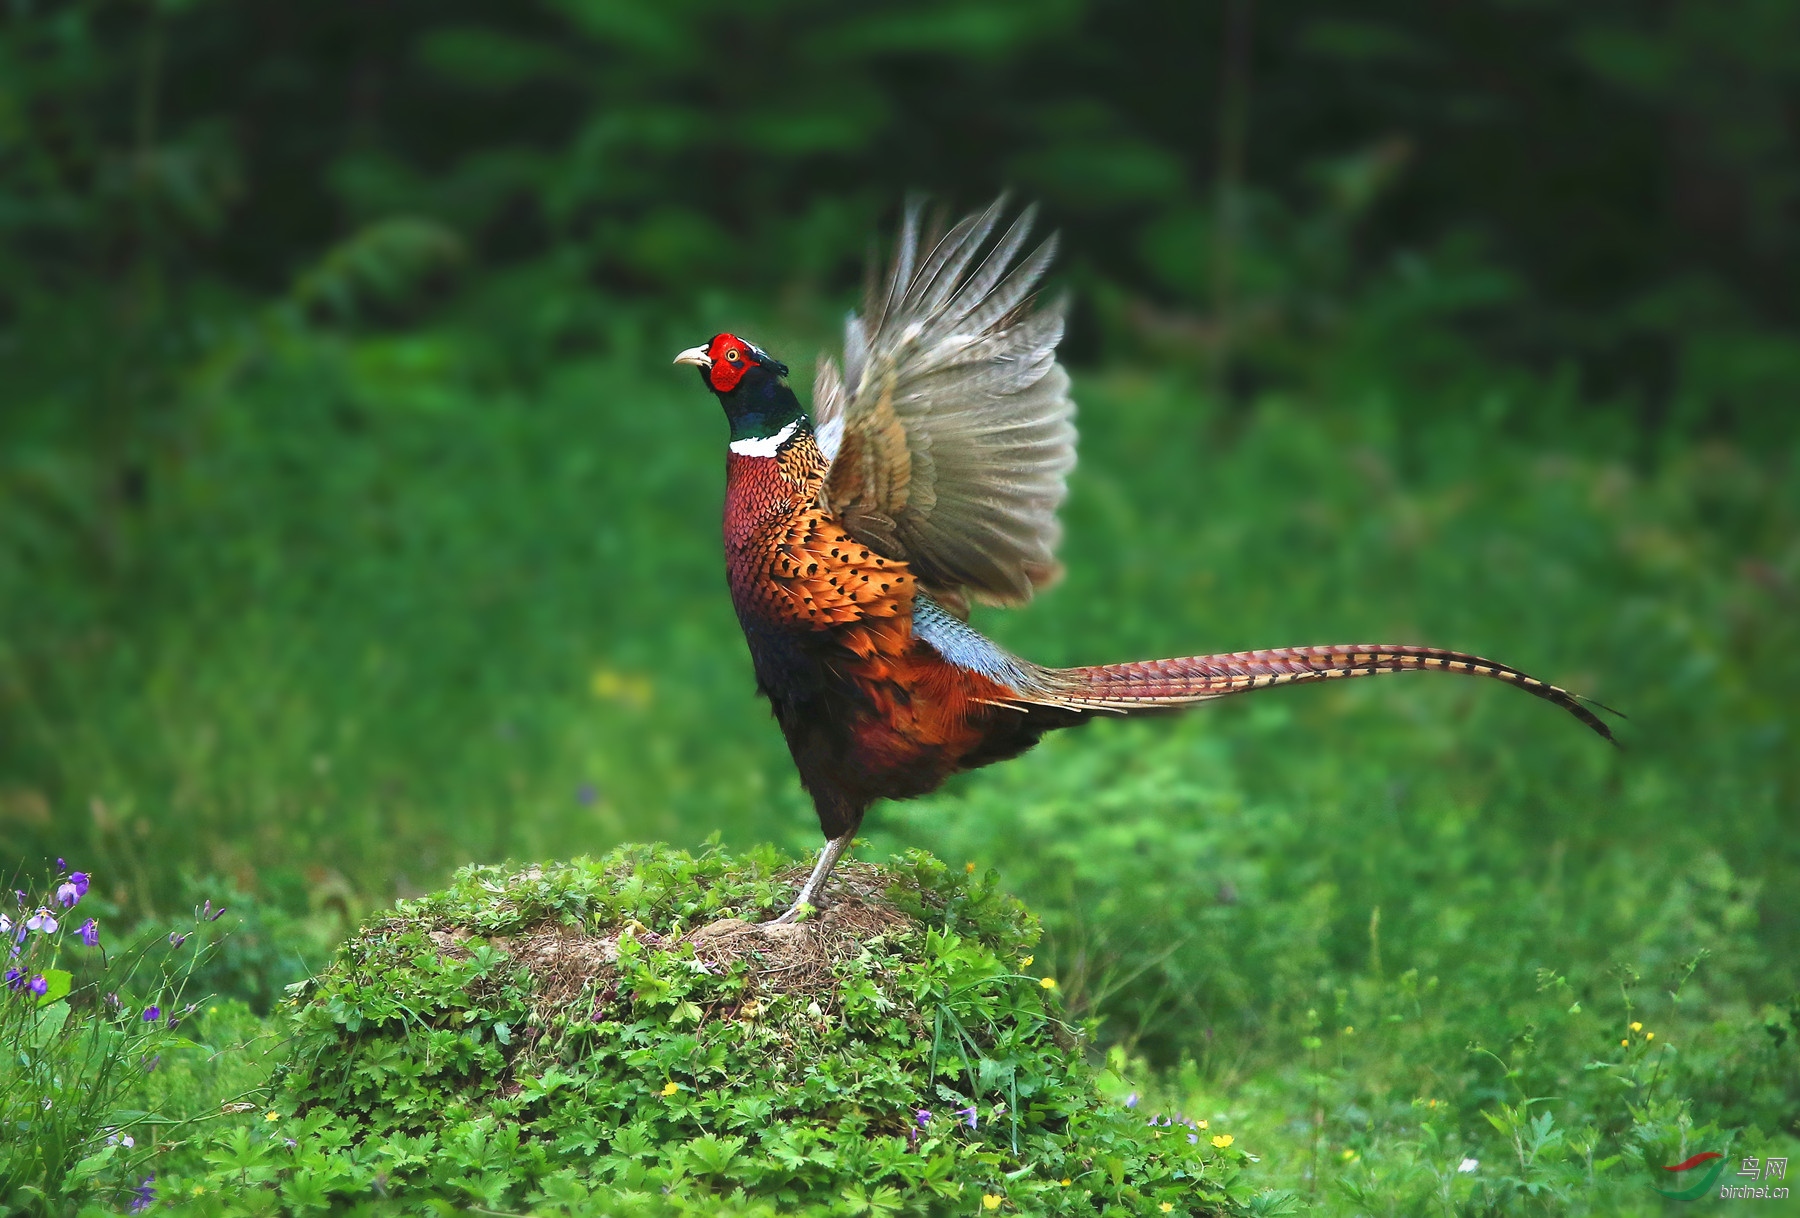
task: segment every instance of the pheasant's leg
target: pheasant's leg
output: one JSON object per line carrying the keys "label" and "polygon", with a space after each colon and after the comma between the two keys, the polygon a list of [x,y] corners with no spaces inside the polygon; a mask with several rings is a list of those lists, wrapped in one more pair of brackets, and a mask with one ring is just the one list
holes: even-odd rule
{"label": "pheasant's leg", "polygon": [[803,907],[817,904],[817,898],[839,858],[851,844],[854,834],[853,830],[838,837],[829,840],[821,851],[812,873],[802,887],[793,904],[786,912],[771,921],[775,924],[788,924],[797,920]]}

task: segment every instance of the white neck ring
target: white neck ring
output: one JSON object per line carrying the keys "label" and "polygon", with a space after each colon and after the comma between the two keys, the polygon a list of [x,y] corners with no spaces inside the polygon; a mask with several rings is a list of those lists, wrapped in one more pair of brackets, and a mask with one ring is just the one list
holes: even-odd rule
{"label": "white neck ring", "polygon": [[732,441],[729,445],[730,452],[740,455],[765,458],[774,457],[781,446],[794,434],[798,427],[798,419],[790,422],[774,435],[766,437],[749,438]]}

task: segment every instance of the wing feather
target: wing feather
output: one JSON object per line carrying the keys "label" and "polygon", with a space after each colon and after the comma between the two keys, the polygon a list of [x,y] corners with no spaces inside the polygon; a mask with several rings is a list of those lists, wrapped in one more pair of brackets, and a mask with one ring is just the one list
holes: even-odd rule
{"label": "wing feather", "polygon": [[815,428],[815,441],[828,463],[836,458],[842,441],[847,397],[842,377],[835,362],[826,357],[821,357],[815,378],[813,393]]}
{"label": "wing feather", "polygon": [[1003,213],[1004,198],[996,200],[986,211],[966,217],[945,236],[919,276],[922,287],[919,302],[919,309],[927,315],[936,314],[958,285],[962,275],[976,255]]}
{"label": "wing feather", "polygon": [[1022,258],[1036,213],[1029,207],[987,248],[1005,210],[1005,198],[960,221],[920,257],[920,209],[907,208],[891,272],[846,325],[844,371],[822,360],[814,398],[819,444],[831,463],[825,486],[826,501],[853,534],[893,557],[906,560],[948,604],[960,602],[963,590],[988,603],[1019,604],[1057,577],[1058,512],[1076,456],[1068,378],[1054,355],[1065,325],[1063,301],[1033,310],[1032,296],[1055,253],[1053,237]]}

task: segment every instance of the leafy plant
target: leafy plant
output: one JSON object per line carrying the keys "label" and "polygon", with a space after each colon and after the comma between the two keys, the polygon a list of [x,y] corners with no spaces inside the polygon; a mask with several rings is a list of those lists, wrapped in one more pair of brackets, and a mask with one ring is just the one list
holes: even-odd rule
{"label": "leafy plant", "polygon": [[[1239,1182],[1244,1149],[1183,1124],[1151,1121],[1101,1096],[1056,1000],[1053,980],[1023,972],[1036,922],[994,885],[915,852],[889,869],[851,864],[841,907],[788,935],[757,939],[740,921],[778,912],[784,863],[766,849],[744,857],[631,846],[601,859],[546,866],[467,868],[450,889],[371,920],[316,980],[294,987],[291,1056],[274,1081],[270,1113],[217,1130],[167,1162],[159,1178],[175,1197],[208,1197],[208,1213],[255,1213],[275,1203],[301,1209],[381,1194],[408,1213],[445,1203],[546,1213],[695,1212],[773,1205],[783,1213],[856,1214],[936,1212],[945,1207],[1069,1214],[1150,1207],[1165,1212],[1237,1212],[1250,1194]],[[710,935],[721,928],[755,945],[725,952]]]}
{"label": "leafy plant", "polygon": [[141,1200],[149,1195],[136,1169],[149,1160],[166,1114],[133,1106],[165,1055],[196,1046],[181,1029],[196,1007],[183,1001],[203,953],[199,943],[183,949],[193,930],[218,918],[210,903],[197,910],[190,930],[140,934],[131,945],[115,953],[105,944],[98,897],[89,898],[93,878],[86,872],[60,870],[37,896],[17,890],[15,915],[0,915],[0,933],[10,953],[0,996],[0,1202],[11,1212],[60,1214],[74,1198],[98,1195]]}

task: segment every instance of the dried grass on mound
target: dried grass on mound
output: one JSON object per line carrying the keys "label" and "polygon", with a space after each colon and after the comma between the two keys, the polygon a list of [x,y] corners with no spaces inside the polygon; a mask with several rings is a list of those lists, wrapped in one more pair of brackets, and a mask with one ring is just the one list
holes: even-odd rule
{"label": "dried grass on mound", "polygon": [[[493,939],[490,943],[523,965],[533,977],[533,1007],[543,1025],[585,999],[589,1006],[579,1014],[585,1020],[604,1019],[616,997],[620,936],[628,935],[650,949],[675,950],[687,942],[701,971],[723,975],[740,962],[747,964],[739,1009],[778,995],[823,996],[835,990],[835,967],[881,940],[921,928],[919,922],[890,903],[886,895],[893,878],[877,866],[853,862],[841,866],[827,889],[825,906],[803,922],[783,924],[723,918],[678,935],[663,935],[635,921],[595,930],[576,925],[544,924],[520,936]],[[460,952],[467,932],[458,928],[433,932],[432,941],[448,953]],[[808,871],[796,866],[778,878],[798,884]]]}

